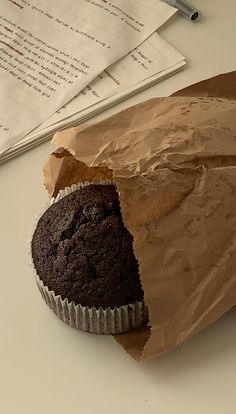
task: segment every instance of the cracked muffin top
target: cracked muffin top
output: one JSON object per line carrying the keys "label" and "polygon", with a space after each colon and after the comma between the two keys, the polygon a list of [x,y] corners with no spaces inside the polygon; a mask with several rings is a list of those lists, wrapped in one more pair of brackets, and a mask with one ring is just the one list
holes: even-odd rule
{"label": "cracked muffin top", "polygon": [[92,307],[113,308],[143,300],[143,292],[139,276],[138,263],[135,257],[132,244],[133,238],[124,225],[120,210],[118,195],[114,185],[89,185],[71,193],[48,208],[39,220],[33,235],[31,246],[33,262],[38,276],[48,288],[70,302],[84,306]]}

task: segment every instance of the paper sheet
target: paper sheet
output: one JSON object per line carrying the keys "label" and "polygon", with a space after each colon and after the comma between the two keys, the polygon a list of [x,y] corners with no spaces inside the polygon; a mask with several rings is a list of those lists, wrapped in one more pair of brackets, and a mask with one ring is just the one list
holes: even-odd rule
{"label": "paper sheet", "polygon": [[151,0],[147,2],[143,0],[115,0],[111,1],[103,0],[78,0],[74,2],[67,0],[62,2],[42,0],[20,0],[16,1],[2,0],[0,14],[0,82],[1,86],[0,105],[0,153],[7,149],[70,100],[107,67],[141,43],[173,14],[176,10],[157,0]]}
{"label": "paper sheet", "polygon": [[74,99],[59,110],[39,127],[40,130],[48,127],[65,119],[66,118],[78,113],[94,104],[122,91],[146,79],[171,67],[184,60],[184,57],[164,40],[163,40],[159,34],[155,32],[150,37],[120,60],[106,69],[93,81],[80,92]]}

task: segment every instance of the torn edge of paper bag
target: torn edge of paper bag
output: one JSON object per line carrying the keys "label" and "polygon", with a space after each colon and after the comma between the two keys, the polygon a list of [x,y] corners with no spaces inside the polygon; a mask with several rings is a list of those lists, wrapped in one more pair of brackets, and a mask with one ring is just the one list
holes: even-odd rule
{"label": "torn edge of paper bag", "polygon": [[[234,218],[236,182],[236,145],[235,102],[224,99],[194,98],[178,98],[154,99],[132,107],[101,122],[96,125],[84,127],[82,131],[75,128],[57,133],[52,141],[63,148],[51,155],[45,166],[45,183],[50,195],[54,195],[64,186],[69,186],[77,182],[113,179],[119,191],[122,212],[125,224],[134,237],[134,250],[140,264],[140,271],[144,289],[146,303],[149,309],[151,329],[146,327],[116,336],[116,340],[137,360],[147,360],[173,348],[192,336],[211,323],[236,304],[236,275],[232,274],[233,250],[236,245],[236,240],[228,240],[236,223]],[[192,249],[190,257],[179,248],[184,245]],[[204,241],[198,229],[208,232]],[[222,241],[221,246],[216,245],[217,233]],[[216,268],[213,262],[219,256]],[[204,263],[200,263],[205,251]],[[189,221],[189,216],[195,219]]]}

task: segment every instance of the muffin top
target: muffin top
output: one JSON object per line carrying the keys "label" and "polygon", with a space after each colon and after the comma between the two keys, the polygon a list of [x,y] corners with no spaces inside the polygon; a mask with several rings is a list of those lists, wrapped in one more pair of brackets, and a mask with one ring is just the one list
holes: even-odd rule
{"label": "muffin top", "polygon": [[70,302],[90,307],[103,308],[127,305],[143,299],[143,292],[139,276],[138,263],[135,257],[132,244],[133,238],[124,225],[121,215],[118,195],[114,185],[89,185],[71,193],[48,208],[39,220],[33,235],[31,246],[33,262],[39,277],[49,289]]}

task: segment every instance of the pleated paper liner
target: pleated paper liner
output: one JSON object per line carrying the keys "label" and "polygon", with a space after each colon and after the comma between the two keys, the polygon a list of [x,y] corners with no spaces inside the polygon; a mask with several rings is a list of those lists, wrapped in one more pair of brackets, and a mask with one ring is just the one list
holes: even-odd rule
{"label": "pleated paper liner", "polygon": [[[112,334],[124,332],[141,326],[147,318],[147,313],[144,301],[134,303],[113,308],[99,308],[82,306],[73,302],[69,302],[67,298],[63,300],[60,295],[56,295],[54,291],[49,290],[48,288],[39,277],[33,264],[35,280],[43,298],[46,303],[59,318],[71,326],[88,332],[99,334]],[[95,184],[103,185],[112,184],[110,181],[103,181],[101,182],[93,182],[74,185],[67,187],[59,192],[56,198],[52,198],[50,202],[46,207],[40,216],[53,204],[57,202],[72,192],[77,190],[85,186]],[[34,226],[36,229],[37,221]],[[32,257],[30,253],[31,260],[32,262]]]}

